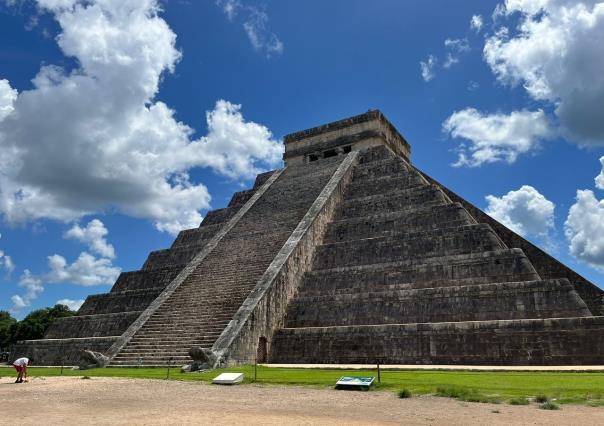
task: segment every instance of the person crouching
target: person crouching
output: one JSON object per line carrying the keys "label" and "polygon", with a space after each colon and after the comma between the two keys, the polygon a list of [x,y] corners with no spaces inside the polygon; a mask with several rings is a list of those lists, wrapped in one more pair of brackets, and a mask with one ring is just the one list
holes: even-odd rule
{"label": "person crouching", "polygon": [[34,362],[33,358],[22,357],[14,361],[13,365],[17,372],[17,379],[14,383],[20,383],[27,382],[27,367]]}

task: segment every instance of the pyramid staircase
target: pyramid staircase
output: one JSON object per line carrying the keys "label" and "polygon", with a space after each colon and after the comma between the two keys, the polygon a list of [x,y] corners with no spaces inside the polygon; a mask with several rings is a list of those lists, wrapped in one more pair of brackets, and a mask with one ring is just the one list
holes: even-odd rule
{"label": "pyramid staircase", "polygon": [[196,267],[194,271],[149,318],[112,360],[111,365],[116,366],[141,365],[165,365],[170,359],[179,365],[191,361],[188,352],[194,346],[211,347],[238,310],[301,219],[342,160],[338,157],[307,167],[288,167],[207,257]]}

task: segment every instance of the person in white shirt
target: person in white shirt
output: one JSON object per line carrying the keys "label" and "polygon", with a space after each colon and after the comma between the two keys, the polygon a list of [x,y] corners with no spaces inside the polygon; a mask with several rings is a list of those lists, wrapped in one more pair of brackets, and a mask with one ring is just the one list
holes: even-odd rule
{"label": "person in white shirt", "polygon": [[14,361],[13,365],[17,372],[17,379],[15,383],[20,383],[27,382],[27,367],[33,363],[33,358],[22,357]]}

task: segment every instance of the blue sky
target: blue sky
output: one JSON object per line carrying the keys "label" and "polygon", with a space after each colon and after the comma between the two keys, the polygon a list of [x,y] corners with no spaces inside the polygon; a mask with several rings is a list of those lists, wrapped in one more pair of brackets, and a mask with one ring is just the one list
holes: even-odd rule
{"label": "blue sky", "polygon": [[280,167],[281,141],[285,134],[377,108],[381,109],[412,145],[412,161],[424,171],[542,247],[598,285],[604,285],[604,176],[600,160],[604,153],[604,8],[598,1],[533,0],[400,2],[395,0],[215,1],[155,1],[0,0],[0,309],[11,310],[16,317],[66,299],[74,306],[88,295],[108,291],[119,271],[138,270],[151,250],[169,247],[178,229],[195,226],[208,209],[224,207],[233,192],[252,185],[256,172]]}

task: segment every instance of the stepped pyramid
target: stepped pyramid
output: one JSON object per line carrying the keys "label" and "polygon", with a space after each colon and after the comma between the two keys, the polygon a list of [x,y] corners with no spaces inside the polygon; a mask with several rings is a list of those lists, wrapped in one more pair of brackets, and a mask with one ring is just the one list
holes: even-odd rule
{"label": "stepped pyramid", "polygon": [[259,174],[252,189],[236,193],[226,208],[209,212],[199,228],[182,231],[169,249],[152,252],[140,271],[122,273],[109,293],[89,296],[75,317],[56,320],[42,340],[19,342],[12,356],[30,354],[43,364],[75,364],[82,348],[108,354],[112,365],[164,365],[168,362],[189,363],[188,349],[198,346],[212,350],[218,365],[254,362],[299,363],[399,363],[511,365],[583,365],[604,363],[604,295],[603,291],[414,167],[410,160],[410,146],[380,111],[371,112],[285,136],[285,169]]}

